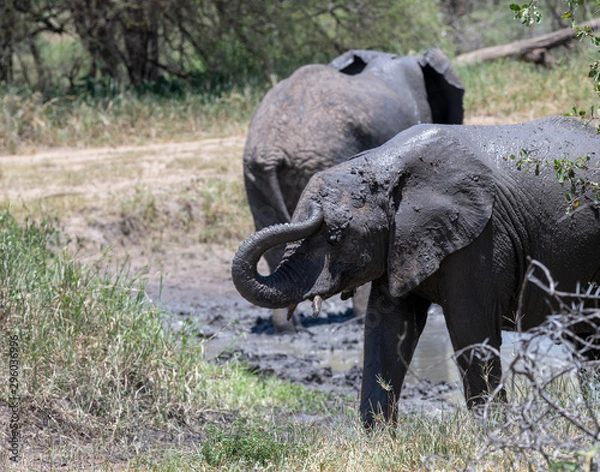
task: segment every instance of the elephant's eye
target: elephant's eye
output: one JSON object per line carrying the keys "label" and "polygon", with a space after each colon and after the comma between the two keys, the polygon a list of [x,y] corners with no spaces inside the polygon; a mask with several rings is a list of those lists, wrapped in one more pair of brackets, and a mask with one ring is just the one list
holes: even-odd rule
{"label": "elephant's eye", "polygon": [[342,230],[339,228],[331,228],[328,232],[327,239],[328,243],[334,246],[340,244],[342,240]]}

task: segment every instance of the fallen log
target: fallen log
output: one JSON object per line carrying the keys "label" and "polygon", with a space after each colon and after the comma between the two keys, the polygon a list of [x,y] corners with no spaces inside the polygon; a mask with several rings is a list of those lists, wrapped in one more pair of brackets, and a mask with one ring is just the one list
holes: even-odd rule
{"label": "fallen log", "polygon": [[[552,66],[556,61],[547,51],[561,45],[565,45],[576,38],[577,30],[573,28],[566,28],[554,32],[529,39],[514,42],[506,44],[484,48],[465,53],[454,58],[453,64],[471,64],[489,61],[503,57],[517,57],[524,60],[541,64],[548,66]],[[600,17],[578,25],[583,29],[589,27],[592,31],[600,28]]]}

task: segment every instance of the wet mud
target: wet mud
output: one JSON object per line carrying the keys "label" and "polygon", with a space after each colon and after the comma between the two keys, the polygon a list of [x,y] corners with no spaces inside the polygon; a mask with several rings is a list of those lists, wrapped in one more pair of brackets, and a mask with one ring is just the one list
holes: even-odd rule
{"label": "wet mud", "polygon": [[[270,311],[250,304],[236,292],[230,280],[222,280],[219,289],[206,284],[195,285],[176,276],[161,281],[161,285],[149,282],[147,289],[150,298],[170,314],[170,324],[175,329],[192,329],[203,341],[205,358],[215,362],[224,362],[234,357],[241,359],[250,371],[261,376],[273,376],[354,401],[357,408],[362,374],[363,320],[354,317],[350,301],[342,301],[338,296],[324,301],[319,317],[312,318],[310,302],[301,303],[297,309],[301,325],[295,334],[275,334]],[[429,414],[462,406],[462,394],[448,336],[441,311],[437,307],[429,312],[427,327],[414,358],[401,396],[400,411],[423,411]]]}

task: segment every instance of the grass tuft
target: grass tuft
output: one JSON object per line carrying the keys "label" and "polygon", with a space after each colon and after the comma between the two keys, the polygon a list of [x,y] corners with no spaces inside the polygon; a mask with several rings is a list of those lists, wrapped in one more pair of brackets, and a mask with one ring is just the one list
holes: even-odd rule
{"label": "grass tuft", "polygon": [[[8,211],[0,213],[0,267],[1,307],[0,328],[6,337],[15,335],[19,344],[19,416],[23,428],[24,454],[32,457],[41,450],[45,459],[51,456],[66,462],[79,449],[79,460],[87,454],[106,459],[117,453],[125,457],[154,451],[158,444],[175,444],[185,449],[203,438],[205,424],[275,412],[316,411],[325,408],[325,397],[271,378],[261,379],[248,372],[235,359],[221,365],[204,361],[202,344],[191,329],[175,333],[165,328],[166,314],[146,302],[142,278],[130,276],[125,266],[114,270],[103,268],[102,260],[91,266],[84,266],[73,259],[67,250],[61,250],[61,238],[49,221],[17,223]],[[10,393],[8,383],[0,385],[0,414],[8,404]],[[7,349],[0,353],[2,365],[8,365]],[[52,438],[66,438],[57,443]]]}

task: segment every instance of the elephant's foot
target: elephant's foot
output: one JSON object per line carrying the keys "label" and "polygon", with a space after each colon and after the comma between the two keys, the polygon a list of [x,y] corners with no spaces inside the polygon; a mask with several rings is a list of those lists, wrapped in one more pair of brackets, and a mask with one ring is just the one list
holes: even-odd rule
{"label": "elephant's foot", "polygon": [[288,309],[273,309],[273,323],[275,334],[293,334],[297,332],[301,326],[298,315],[294,314],[288,322]]}

